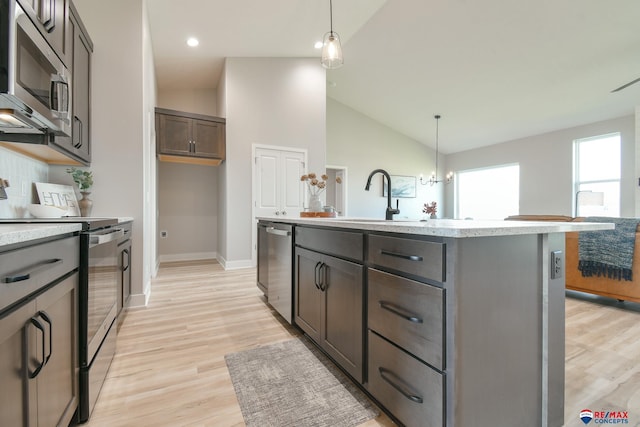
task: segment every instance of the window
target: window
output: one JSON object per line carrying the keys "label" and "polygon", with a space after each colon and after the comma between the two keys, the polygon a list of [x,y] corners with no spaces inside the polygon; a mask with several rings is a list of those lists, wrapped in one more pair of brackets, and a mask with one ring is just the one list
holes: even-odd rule
{"label": "window", "polygon": [[619,217],[620,213],[621,150],[620,133],[615,133],[596,137],[574,140],[574,216],[604,216]]}
{"label": "window", "polygon": [[480,219],[503,219],[511,215],[517,215],[519,211],[519,165],[505,165],[488,168],[463,171],[459,171],[456,176],[456,217],[463,219],[467,218]]}

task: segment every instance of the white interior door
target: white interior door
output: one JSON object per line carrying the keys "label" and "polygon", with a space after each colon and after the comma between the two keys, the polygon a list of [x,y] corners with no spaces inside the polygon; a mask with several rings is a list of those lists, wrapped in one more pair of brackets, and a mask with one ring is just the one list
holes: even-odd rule
{"label": "white interior door", "polygon": [[254,216],[298,216],[303,207],[303,187],[299,178],[304,175],[306,152],[284,150],[280,149],[259,147],[255,149],[255,169],[254,173],[255,181]]}
{"label": "white interior door", "polygon": [[[304,188],[299,178],[305,173],[307,150],[297,150],[287,147],[261,146],[253,145],[254,157],[252,174],[253,180],[253,218],[260,217],[297,217],[304,208]],[[256,251],[257,247],[257,238],[256,227],[253,227],[252,236],[253,249],[252,258],[254,267],[257,261]]]}

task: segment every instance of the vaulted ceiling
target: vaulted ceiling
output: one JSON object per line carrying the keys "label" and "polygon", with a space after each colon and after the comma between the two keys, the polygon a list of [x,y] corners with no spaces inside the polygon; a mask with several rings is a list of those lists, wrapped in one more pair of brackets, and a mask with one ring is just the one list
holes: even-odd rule
{"label": "vaulted ceiling", "polygon": [[[333,0],[333,28],[341,35],[345,60],[343,68],[327,71],[327,96],[332,98],[428,146],[435,147],[435,114],[440,114],[440,151],[450,153],[632,114],[640,103],[640,82],[618,92],[610,91],[640,77],[640,0],[543,0],[531,1],[485,0]],[[147,0],[158,85],[160,89],[181,89],[216,88],[225,57],[319,57],[321,53],[312,46],[329,28],[329,0]],[[186,47],[185,40],[192,35],[200,39],[200,45],[196,49]]]}

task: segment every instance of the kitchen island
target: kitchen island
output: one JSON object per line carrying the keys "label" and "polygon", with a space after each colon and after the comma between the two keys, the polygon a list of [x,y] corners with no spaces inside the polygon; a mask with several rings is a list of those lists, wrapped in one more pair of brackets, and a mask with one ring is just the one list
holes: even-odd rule
{"label": "kitchen island", "polygon": [[294,226],[293,255],[293,321],[302,330],[399,422],[409,426],[563,426],[564,420],[564,232],[612,229],[614,224],[444,220],[412,221],[391,221],[368,219],[260,218],[261,223],[286,223]]}

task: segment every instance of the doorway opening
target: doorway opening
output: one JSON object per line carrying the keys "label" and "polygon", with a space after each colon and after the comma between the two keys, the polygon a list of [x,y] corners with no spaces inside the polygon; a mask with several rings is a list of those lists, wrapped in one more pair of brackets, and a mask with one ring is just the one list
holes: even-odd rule
{"label": "doorway opening", "polygon": [[[338,216],[347,216],[347,202],[346,204],[347,196],[347,167],[343,166],[327,165],[325,169],[328,177],[326,192],[326,205],[334,207]],[[337,178],[339,178],[341,182],[337,183]]]}

